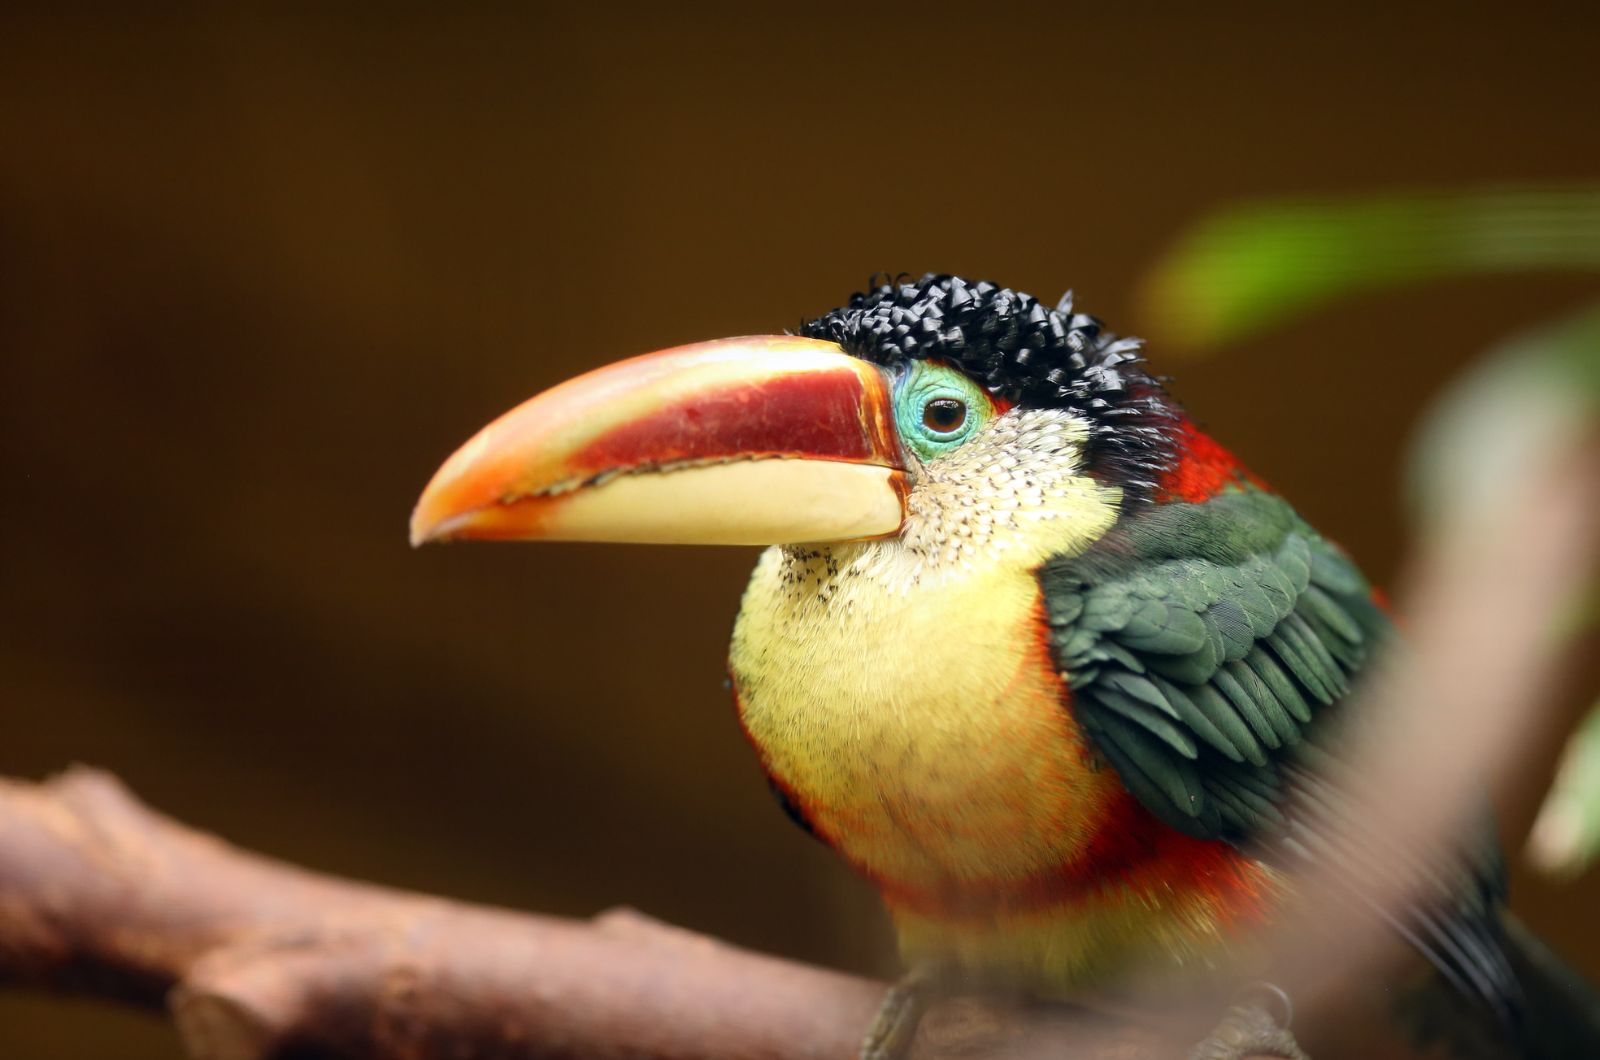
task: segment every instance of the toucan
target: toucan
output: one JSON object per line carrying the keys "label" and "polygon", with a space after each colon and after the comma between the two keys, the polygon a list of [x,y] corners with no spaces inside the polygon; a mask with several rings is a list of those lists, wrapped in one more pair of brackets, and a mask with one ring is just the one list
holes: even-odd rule
{"label": "toucan", "polygon": [[[604,366],[538,395],[483,428],[439,468],[411,515],[412,543],[474,538],[764,545],[734,624],[728,667],[739,719],[785,810],[879,889],[909,966],[1057,998],[1095,990],[1135,965],[1209,966],[1282,909],[1336,810],[1319,813],[1318,771],[1353,685],[1393,635],[1383,604],[1351,559],[1192,421],[1148,367],[1140,340],[1116,335],[1064,297],[1055,306],[995,284],[933,274],[882,280],[791,332],[688,345]],[[1501,915],[1501,880],[1492,854],[1458,858],[1446,892],[1387,916],[1455,991],[1489,1013],[1517,1049],[1523,995]],[[867,1052],[905,1041],[905,1004],[892,995]]]}

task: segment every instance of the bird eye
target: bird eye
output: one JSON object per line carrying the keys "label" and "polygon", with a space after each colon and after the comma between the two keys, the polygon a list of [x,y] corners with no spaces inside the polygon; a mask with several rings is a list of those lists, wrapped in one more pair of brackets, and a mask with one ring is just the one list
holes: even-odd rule
{"label": "bird eye", "polygon": [[943,434],[950,433],[960,429],[965,422],[967,414],[967,405],[958,399],[941,397],[927,402],[923,409],[923,423],[928,429]]}
{"label": "bird eye", "polygon": [[909,452],[924,463],[939,460],[961,448],[995,415],[995,406],[979,384],[955,366],[936,361],[916,360],[895,377],[894,414],[896,433]]}

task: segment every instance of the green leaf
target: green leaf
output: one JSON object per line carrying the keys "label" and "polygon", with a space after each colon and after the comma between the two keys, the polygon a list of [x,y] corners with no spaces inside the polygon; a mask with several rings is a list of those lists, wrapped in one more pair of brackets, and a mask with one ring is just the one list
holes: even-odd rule
{"label": "green leaf", "polygon": [[1212,215],[1183,237],[1157,262],[1143,293],[1150,330],[1171,345],[1208,349],[1254,334],[1348,296],[1446,276],[1539,270],[1600,271],[1600,187],[1421,195],[1395,195],[1349,201],[1291,201],[1240,206]]}
{"label": "green leaf", "polygon": [[1600,419],[1600,305],[1565,321],[1504,344],[1452,385],[1425,419],[1415,444],[1409,485],[1414,505],[1422,521],[1474,518],[1493,511],[1504,502],[1505,486],[1555,454],[1573,451]]}
{"label": "green leaf", "polygon": [[1600,704],[1598,702],[1566,746],[1554,784],[1541,809],[1529,838],[1527,856],[1536,866],[1553,875],[1564,877],[1575,876],[1588,867],[1600,852]]}

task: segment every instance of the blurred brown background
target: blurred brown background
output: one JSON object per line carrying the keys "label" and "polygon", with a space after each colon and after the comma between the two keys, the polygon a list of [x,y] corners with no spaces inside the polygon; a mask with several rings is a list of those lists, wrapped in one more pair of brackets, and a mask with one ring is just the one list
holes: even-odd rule
{"label": "blurred brown background", "polygon": [[[437,463],[489,417],[546,385],[619,356],[721,335],[777,330],[840,302],[875,270],[958,270],[1054,297],[1065,287],[1119,330],[1140,331],[1134,287],[1157,250],[1208,207],[1245,197],[1600,176],[1593,18],[1437,16],[1115,15],[1096,8],[1003,14],[978,5],[558,13],[372,5],[314,18],[196,8],[168,15],[0,15],[0,773],[39,777],[77,760],[113,769],[158,807],[252,847],[330,871],[512,906],[582,915],[619,902],[748,945],[856,968],[887,969],[888,937],[868,890],[780,817],[734,722],[721,684],[725,641],[752,552],[611,546],[407,548],[409,506]],[[1481,279],[1352,305],[1211,360],[1166,365],[1195,412],[1383,581],[1394,576],[1406,544],[1396,479],[1409,425],[1444,377],[1494,338],[1582,302],[1587,283]],[[7,1057],[175,1057],[176,1041],[159,1020],[75,1002],[0,996],[0,1052]],[[1517,873],[1517,906],[1592,974],[1600,972],[1600,922],[1590,885],[1561,889]]]}

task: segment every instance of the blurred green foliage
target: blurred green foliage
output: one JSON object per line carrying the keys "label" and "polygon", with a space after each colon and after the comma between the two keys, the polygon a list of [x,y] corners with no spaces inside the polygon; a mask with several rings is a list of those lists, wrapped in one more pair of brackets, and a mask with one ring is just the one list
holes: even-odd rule
{"label": "blurred green foliage", "polygon": [[1252,203],[1217,212],[1196,225],[1162,257],[1150,274],[1144,293],[1148,317],[1164,337],[1196,350],[1224,345],[1351,295],[1454,275],[1559,270],[1600,271],[1600,188],[1567,188],[1376,196],[1353,200]]}
{"label": "blurred green foliage", "polygon": [[1577,875],[1589,866],[1600,851],[1600,703],[1598,701],[1568,743],[1554,783],[1536,822],[1529,841],[1529,857],[1543,870],[1562,877]]}
{"label": "blurred green foliage", "polygon": [[1423,525],[1441,517],[1460,518],[1493,513],[1501,492],[1499,485],[1551,455],[1581,444],[1600,420],[1600,308],[1599,304],[1568,319],[1496,346],[1443,394],[1419,428],[1413,450],[1409,492],[1418,522]]}

